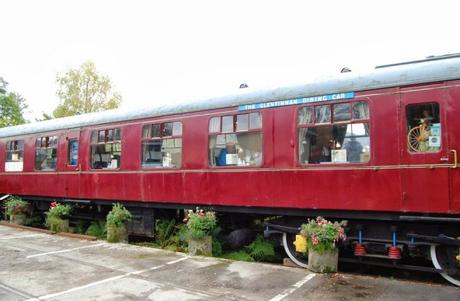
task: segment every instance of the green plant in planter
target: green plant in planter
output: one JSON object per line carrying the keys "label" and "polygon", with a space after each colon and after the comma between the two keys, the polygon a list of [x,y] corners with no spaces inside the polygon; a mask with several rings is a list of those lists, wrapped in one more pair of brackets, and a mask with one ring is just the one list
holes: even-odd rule
{"label": "green plant in planter", "polygon": [[50,203],[50,208],[46,214],[47,215],[46,220],[46,225],[51,231],[58,232],[69,232],[69,220],[70,214],[72,210],[72,206],[69,204],[63,204],[55,202]]}
{"label": "green plant in planter", "polygon": [[321,217],[317,217],[316,219],[309,219],[307,223],[301,225],[301,230],[300,234],[306,238],[307,242],[308,249],[314,250],[320,253],[327,251],[332,251],[337,248],[336,244],[341,240],[345,240],[346,238],[343,227],[347,225],[347,221],[335,222],[333,223]]}
{"label": "green plant in planter", "polygon": [[211,236],[214,230],[217,226],[217,219],[215,214],[213,211],[209,211],[205,212],[204,210],[196,208],[196,211],[190,210],[187,211],[187,215],[185,221],[187,225],[189,232],[190,238],[199,240],[207,236]]}
{"label": "green plant in planter", "polygon": [[188,245],[189,254],[194,255],[199,255],[212,256],[212,235],[217,226],[217,219],[215,213],[211,211],[204,212],[206,211],[197,208],[196,211],[188,210],[185,220],[187,226],[189,239],[189,247]]}
{"label": "green plant in planter", "polygon": [[128,242],[128,237],[125,223],[133,218],[131,214],[121,203],[113,204],[112,210],[108,214],[106,219],[107,235],[107,242],[121,242],[119,241]]}
{"label": "green plant in planter", "polygon": [[4,205],[5,207],[7,216],[9,217],[11,222],[20,224],[24,224],[25,222],[26,216],[30,210],[30,205],[28,202],[17,196],[11,196],[6,200]]}
{"label": "green plant in planter", "polygon": [[307,223],[302,225],[300,234],[306,238],[308,250],[308,269],[314,272],[322,273],[333,272],[337,272],[338,260],[338,252],[337,243],[341,240],[345,240],[346,238],[344,231],[347,221],[335,222],[328,221],[320,216],[315,219],[309,219]]}

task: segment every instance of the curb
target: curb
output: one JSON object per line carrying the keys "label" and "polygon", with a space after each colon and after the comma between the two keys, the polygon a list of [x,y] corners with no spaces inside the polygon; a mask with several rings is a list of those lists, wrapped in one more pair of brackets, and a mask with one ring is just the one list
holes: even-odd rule
{"label": "curb", "polygon": [[43,233],[51,235],[56,235],[66,237],[91,241],[93,241],[97,240],[97,237],[93,236],[65,232],[61,232],[57,233],[49,230],[37,228],[21,225],[10,223],[6,221],[0,221],[0,225],[1,225],[14,228],[22,229],[31,231]]}

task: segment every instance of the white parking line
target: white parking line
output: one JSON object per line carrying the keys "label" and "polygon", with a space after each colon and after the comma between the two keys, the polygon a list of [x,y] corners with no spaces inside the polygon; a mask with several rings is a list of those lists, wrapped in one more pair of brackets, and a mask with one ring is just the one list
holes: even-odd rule
{"label": "white parking line", "polygon": [[92,245],[79,247],[68,249],[48,252],[36,254],[27,256],[26,258],[31,258],[48,255],[53,254],[64,253],[82,249],[90,248],[100,246],[105,244],[103,243],[98,244]]}
{"label": "white parking line", "polygon": [[272,301],[279,301],[283,299],[294,292],[296,290],[312,279],[317,275],[313,273],[312,273],[310,274],[309,274],[301,280],[296,283],[290,288],[284,291],[280,294],[269,300]]}
{"label": "white parking line", "polygon": [[16,239],[25,238],[34,237],[43,236],[43,234],[29,234],[27,235],[20,235],[12,236],[0,237],[0,240],[5,240]]}
{"label": "white parking line", "polygon": [[30,298],[31,296],[25,293],[14,289],[8,286],[6,286],[0,283],[0,289],[2,289],[10,292],[16,295],[26,298]]}
{"label": "white parking line", "polygon": [[38,297],[26,300],[27,301],[32,301],[45,300],[57,297],[66,294],[73,292],[91,287],[108,282],[116,280],[132,275],[137,275],[145,272],[150,271],[156,270],[164,267],[167,265],[171,265],[180,262],[191,257],[188,256],[172,261],[168,262],[164,264],[147,269],[126,273],[122,275],[116,276],[102,280],[91,283],[64,291]]}

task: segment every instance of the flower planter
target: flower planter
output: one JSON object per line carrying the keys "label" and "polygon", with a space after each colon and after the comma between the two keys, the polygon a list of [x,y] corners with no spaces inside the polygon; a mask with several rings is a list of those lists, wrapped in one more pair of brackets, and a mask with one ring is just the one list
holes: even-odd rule
{"label": "flower planter", "polygon": [[195,256],[197,255],[208,256],[212,256],[212,236],[205,236],[204,238],[200,239],[196,239],[190,238],[188,247],[189,253],[189,255]]}
{"label": "flower planter", "polygon": [[24,214],[14,214],[10,216],[10,222],[16,224],[21,225],[25,225],[26,221],[26,215]]}
{"label": "flower planter", "polygon": [[47,219],[47,223],[48,225],[50,230],[54,232],[69,232],[69,219],[64,219],[56,217],[50,217]]}
{"label": "flower planter", "polygon": [[119,242],[128,243],[128,233],[125,225],[118,226],[112,225],[107,225],[107,241],[110,242]]}
{"label": "flower planter", "polygon": [[312,249],[308,249],[308,263],[307,268],[311,271],[318,273],[326,273],[337,272],[338,262],[338,249],[330,250],[322,252],[321,253]]}

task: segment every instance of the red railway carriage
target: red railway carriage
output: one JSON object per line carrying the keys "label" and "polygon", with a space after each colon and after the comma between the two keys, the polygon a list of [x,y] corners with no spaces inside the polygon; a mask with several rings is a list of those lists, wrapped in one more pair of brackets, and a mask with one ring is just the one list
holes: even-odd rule
{"label": "red railway carriage", "polygon": [[[261,91],[242,90],[238,94],[196,102],[128,111],[120,110],[83,115],[0,129],[0,193],[20,195],[33,202],[37,208],[53,199],[107,205],[119,199],[140,215],[140,223],[151,225],[155,208],[185,208],[197,205],[210,207],[227,214],[254,214],[283,216],[267,225],[267,233],[282,234],[286,252],[298,264],[305,265],[291,244],[302,217],[322,215],[333,219],[345,218],[350,220],[348,249],[353,250],[356,241],[366,244],[370,254],[359,257],[360,262],[384,264],[371,259],[385,259],[396,267],[395,257],[385,255],[388,245],[399,248],[403,260],[416,253],[428,254],[436,267],[430,271],[439,272],[452,283],[460,285],[460,271],[455,256],[459,254],[460,196],[460,176],[457,154],[460,146],[460,56],[452,55],[413,62],[379,67],[369,74],[359,75],[345,73],[329,80]],[[404,264],[399,264],[406,268],[430,269]]]}

